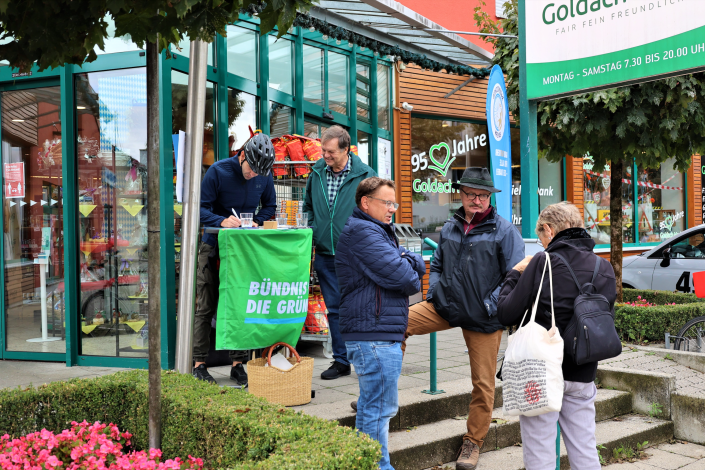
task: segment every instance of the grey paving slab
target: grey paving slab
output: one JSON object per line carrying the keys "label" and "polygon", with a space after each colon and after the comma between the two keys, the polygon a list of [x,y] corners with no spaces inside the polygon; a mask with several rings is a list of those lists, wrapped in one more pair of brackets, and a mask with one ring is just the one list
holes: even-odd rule
{"label": "grey paving slab", "polygon": [[669,444],[671,443],[663,444],[659,445],[657,448],[663,451],[685,456],[695,459],[705,459],[705,446],[701,446],[696,444],[688,443],[684,443],[677,443]]}
{"label": "grey paving slab", "polygon": [[645,460],[643,462],[649,465],[666,470],[675,470],[696,461],[696,459],[682,455],[664,451],[658,448],[646,449],[646,453],[649,457]]}

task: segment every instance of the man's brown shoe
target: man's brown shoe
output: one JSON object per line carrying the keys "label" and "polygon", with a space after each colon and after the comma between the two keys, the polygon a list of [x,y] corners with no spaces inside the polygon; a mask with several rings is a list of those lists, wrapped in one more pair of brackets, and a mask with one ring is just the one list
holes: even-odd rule
{"label": "man's brown shoe", "polygon": [[459,451],[459,456],[456,463],[456,470],[475,470],[479,457],[479,448],[476,444],[469,440],[464,440],[461,448]]}

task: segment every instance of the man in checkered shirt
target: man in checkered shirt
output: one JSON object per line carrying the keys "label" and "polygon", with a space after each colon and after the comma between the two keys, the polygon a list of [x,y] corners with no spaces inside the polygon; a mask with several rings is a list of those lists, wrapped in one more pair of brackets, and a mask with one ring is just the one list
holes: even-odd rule
{"label": "man in checkered shirt", "polygon": [[335,267],[335,248],[342,230],[356,205],[355,196],[358,184],[368,177],[377,176],[376,172],[350,151],[351,139],[347,131],[336,124],[322,134],[322,158],[313,167],[307,183],[303,211],[308,214],[309,225],[313,226],[313,238],[316,249],[314,265],[328,312],[329,329],[332,341],[333,360],[331,367],[322,373],[321,379],[334,379],[350,374],[351,370],[345,345],[340,333],[338,312],[340,295]]}

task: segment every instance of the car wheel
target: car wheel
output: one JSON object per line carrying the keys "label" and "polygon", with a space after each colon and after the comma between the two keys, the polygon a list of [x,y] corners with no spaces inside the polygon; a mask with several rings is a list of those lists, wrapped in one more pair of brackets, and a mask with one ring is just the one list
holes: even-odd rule
{"label": "car wheel", "polygon": [[623,289],[634,289],[634,287],[628,284],[623,283]]}

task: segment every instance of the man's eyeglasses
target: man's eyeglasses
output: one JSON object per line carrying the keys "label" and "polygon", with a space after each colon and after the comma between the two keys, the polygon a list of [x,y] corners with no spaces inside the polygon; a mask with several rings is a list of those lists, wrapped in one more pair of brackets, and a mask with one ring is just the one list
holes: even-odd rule
{"label": "man's eyeglasses", "polygon": [[386,200],[381,199],[370,196],[364,196],[370,199],[373,199],[378,200],[384,203],[388,209],[398,209],[399,205],[399,204],[392,201]]}
{"label": "man's eyeglasses", "polygon": [[460,190],[464,195],[472,201],[474,201],[477,197],[482,202],[484,202],[488,200],[490,196],[490,194],[481,194],[469,193],[462,190]]}

